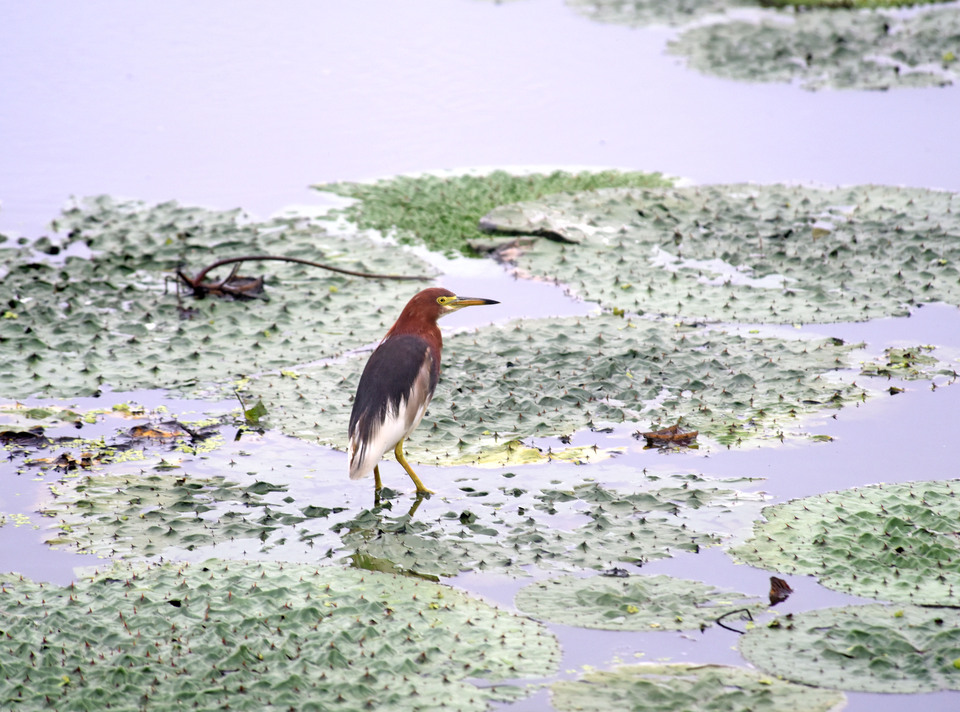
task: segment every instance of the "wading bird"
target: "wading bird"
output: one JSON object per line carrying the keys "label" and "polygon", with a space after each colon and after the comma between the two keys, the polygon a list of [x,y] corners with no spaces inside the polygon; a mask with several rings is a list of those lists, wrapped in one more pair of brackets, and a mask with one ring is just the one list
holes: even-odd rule
{"label": "wading bird", "polygon": [[349,471],[351,479],[360,479],[373,471],[376,491],[383,489],[378,464],[387,451],[392,449],[398,461],[415,484],[418,496],[430,493],[405,459],[402,448],[404,441],[421,421],[433,396],[439,378],[442,344],[442,338],[437,322],[439,318],[467,306],[497,304],[495,300],[459,297],[444,288],[429,288],[418,293],[410,300],[369,359],[360,378],[349,423]]}

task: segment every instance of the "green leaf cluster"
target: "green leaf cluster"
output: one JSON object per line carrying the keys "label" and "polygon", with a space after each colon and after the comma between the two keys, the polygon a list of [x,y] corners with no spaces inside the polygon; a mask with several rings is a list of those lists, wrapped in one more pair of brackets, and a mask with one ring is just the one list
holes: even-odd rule
{"label": "green leaf cluster", "polygon": [[639,631],[662,630],[701,630],[712,625],[720,617],[741,610],[757,613],[765,609],[766,605],[741,593],[720,590],[698,581],[681,579],[663,575],[597,576],[586,578],[571,575],[536,582],[521,589],[515,597],[515,606],[539,620],[588,628]]}
{"label": "green leaf cluster", "polygon": [[507,485],[489,493],[472,493],[470,509],[448,512],[438,520],[416,519],[408,514],[393,517],[380,510],[364,510],[346,522],[338,523],[348,560],[365,567],[390,564],[389,570],[420,576],[452,576],[461,572],[476,570],[521,575],[532,567],[549,569],[605,569],[615,565],[638,565],[682,551],[691,552],[719,543],[720,537],[692,516],[699,508],[715,516],[751,500],[742,493],[695,478],[674,481],[652,483],[640,482],[628,493],[594,484],[583,484],[566,490],[547,487],[527,490]]}
{"label": "green leaf cluster", "polygon": [[[944,7],[905,15],[866,11],[820,10],[791,15],[788,20],[778,14],[758,21],[734,20],[689,28],[668,45],[669,52],[686,57],[690,66],[704,73],[745,81],[790,82],[812,91],[825,88],[883,90],[905,87],[934,87],[952,85],[957,79],[957,38],[960,34],[960,11],[955,7]],[[866,0],[865,6],[888,5],[883,1]],[[799,0],[802,5],[819,4]]]}
{"label": "green leaf cluster", "polygon": [[958,480],[883,484],[812,496],[768,507],[763,510],[764,521],[755,523],[753,537],[730,551],[735,557],[746,563],[781,572],[816,575],[824,586],[849,593],[883,600],[932,605],[953,605],[960,590],[960,546],[956,534],[960,505],[957,495]]}
{"label": "green leaf cluster", "polygon": [[[641,422],[655,427],[680,422],[727,445],[748,438],[779,438],[796,427],[800,416],[864,398],[863,389],[827,379],[829,373],[844,366],[849,347],[830,340],[800,341],[748,336],[645,319],[627,320],[608,314],[595,317],[520,321],[451,337],[446,341],[441,382],[426,417],[404,447],[411,460],[433,464],[498,462],[498,452],[506,463],[517,440],[533,437],[558,436],[608,423]],[[296,380],[269,374],[244,385],[251,402],[261,399],[269,410],[268,422],[289,434],[345,448],[349,406],[344,396],[353,391],[363,365],[358,357],[301,369]]]}
{"label": "green leaf cluster", "polygon": [[736,709],[754,712],[824,712],[834,709],[845,700],[842,694],[791,683],[750,670],[717,665],[671,664],[622,665],[608,671],[590,670],[574,681],[563,680],[551,684],[551,701],[558,712],[605,712],[616,709],[628,709],[640,712],[731,712]]}
{"label": "green leaf cluster", "polygon": [[471,256],[478,254],[467,244],[477,236],[477,222],[484,214],[498,205],[527,200],[535,200],[553,193],[589,190],[602,187],[647,187],[671,185],[670,181],[657,173],[606,171],[572,173],[561,171],[544,174],[517,175],[498,170],[486,175],[462,175],[446,177],[425,175],[415,177],[400,176],[371,183],[335,183],[316,185],[318,189],[358,200],[355,204],[330,214],[341,215],[362,229],[375,229],[386,235],[394,232],[401,243],[424,244],[430,249],[443,252],[456,252]]}
{"label": "green leaf cluster", "polygon": [[861,373],[868,376],[892,378],[904,380],[931,380],[937,376],[947,376],[952,380],[957,378],[957,373],[954,368],[931,354],[935,348],[924,344],[912,347],[890,347],[884,350],[883,357],[874,361],[863,363],[861,367]]}
{"label": "green leaf cluster", "polygon": [[560,657],[556,639],[540,624],[496,609],[449,588],[407,578],[328,567],[210,560],[201,564],[160,565],[137,571],[119,566],[64,588],[8,578],[0,590],[0,613],[5,634],[0,639],[0,699],[20,708],[171,710],[285,710],[448,709],[480,712],[493,701],[515,698],[521,691],[514,683],[500,687],[492,683],[551,675]]}
{"label": "green leaf cluster", "polygon": [[944,2],[949,2],[949,0],[760,0],[760,4],[767,7],[785,8],[828,9],[860,9],[905,7]]}
{"label": "green leaf cluster", "polygon": [[304,518],[273,510],[262,496],[265,492],[260,482],[245,486],[222,477],[197,477],[180,474],[140,474],[95,474],[64,481],[56,496],[39,511],[42,515],[56,519],[56,531],[47,542],[56,547],[69,547],[78,553],[96,553],[112,557],[151,557],[176,549],[189,551],[215,543],[243,539],[265,542],[270,533],[283,526],[300,522]]}
{"label": "green leaf cluster", "polygon": [[756,626],[740,638],[740,652],[752,663],[762,670],[785,679],[819,687],[868,692],[905,693],[929,692],[939,690],[960,690],[960,671],[957,666],[960,655],[960,612],[954,608],[932,608],[909,605],[901,607],[873,604],[816,610],[780,617],[767,626]]}
{"label": "green leaf cluster", "polygon": [[632,0],[628,3],[621,0],[565,0],[565,4],[576,12],[594,21],[636,27],[643,27],[652,25],[684,26],[707,15],[722,13],[731,8],[746,6],[755,6],[759,3],[748,0],[677,0],[673,2],[665,3],[658,0]]}
{"label": "green leaf cluster", "polygon": [[680,0],[670,3],[664,3],[657,0],[632,0],[628,3],[621,0],[566,0],[565,4],[578,13],[594,21],[636,27],[655,25],[685,26],[708,15],[721,15],[730,10],[747,7],[826,9],[843,9],[886,8],[930,4],[950,0]]}
{"label": "green leaf cluster", "polygon": [[[248,301],[178,297],[173,277],[178,266],[192,275],[218,259],[247,255],[274,254],[321,261],[347,269],[377,273],[425,274],[429,267],[402,249],[381,246],[374,250],[367,239],[332,237],[313,221],[298,219],[252,222],[237,211],[218,212],[168,203],[152,206],[100,196],[66,211],[53,225],[62,235],[60,247],[72,256],[48,256],[24,248],[14,251],[5,280],[7,318],[0,319],[0,349],[9,356],[0,372],[0,395],[9,398],[93,395],[106,385],[117,391],[164,387],[187,395],[227,395],[229,382],[246,375],[328,357],[379,339],[396,315],[382,311],[382,305],[405,300],[417,287],[401,282],[374,282],[304,266],[272,262],[247,267],[254,270],[269,264],[268,295],[284,290],[277,298]],[[71,255],[86,249],[90,257]]]}
{"label": "green leaf cluster", "polygon": [[[601,190],[499,207],[482,220],[488,230],[530,234],[533,241],[515,260],[520,270],[566,284],[575,294],[611,309],[725,321],[776,323],[858,321],[905,313],[918,302],[941,301],[960,305],[960,240],[960,196],[931,190],[865,186],[827,190],[779,185],[716,185],[684,188]],[[546,232],[577,244],[535,237]]]}
{"label": "green leaf cluster", "polygon": [[[636,27],[665,25],[681,27],[681,33],[667,45],[670,52],[685,57],[690,66],[702,72],[736,80],[793,82],[811,91],[826,88],[886,90],[891,88],[945,86],[956,81],[960,11],[955,7],[928,9],[907,14],[881,10],[945,2],[949,0],[682,0],[666,3],[655,0],[566,0],[566,4],[582,15],[596,21]],[[753,19],[725,17],[728,10],[764,7]],[[708,15],[719,17],[717,22],[699,22]],[[786,14],[783,8],[805,12]]]}

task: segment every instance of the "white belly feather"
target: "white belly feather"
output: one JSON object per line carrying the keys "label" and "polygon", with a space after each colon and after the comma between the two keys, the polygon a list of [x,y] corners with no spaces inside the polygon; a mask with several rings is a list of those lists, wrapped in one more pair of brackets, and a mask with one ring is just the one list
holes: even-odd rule
{"label": "white belly feather", "polygon": [[387,407],[383,424],[372,424],[366,443],[360,443],[355,433],[351,436],[348,449],[351,479],[358,479],[368,476],[387,452],[391,451],[417,427],[425,414],[433,395],[430,388],[432,358],[428,357],[421,368],[407,399],[402,399],[397,409]]}

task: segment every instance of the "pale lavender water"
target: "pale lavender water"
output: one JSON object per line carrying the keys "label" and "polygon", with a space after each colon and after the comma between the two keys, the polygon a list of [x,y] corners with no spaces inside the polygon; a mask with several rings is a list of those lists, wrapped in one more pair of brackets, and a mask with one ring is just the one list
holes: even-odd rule
{"label": "pale lavender water", "polygon": [[[108,193],[151,201],[171,200],[220,208],[240,207],[262,217],[291,204],[321,202],[308,184],[471,166],[610,166],[663,172],[701,182],[812,182],[826,185],[876,183],[960,190],[959,89],[811,93],[783,85],[746,85],[698,75],[662,52],[669,30],[635,30],[589,22],[555,0],[531,0],[500,5],[462,0],[367,0],[361,3],[146,2],[24,3],[1,0],[0,5],[0,231],[39,236],[69,196]],[[687,468],[712,476],[758,476],[774,501],[867,483],[959,476],[960,387],[929,391],[921,383],[896,396],[843,410],[828,429],[835,442],[669,456],[635,449],[625,456],[638,470]],[[740,662],[733,634],[711,629],[706,635],[622,634],[555,627],[567,653],[561,671],[620,659]],[[496,319],[590,312],[547,285],[516,284],[493,269],[457,270],[445,281],[456,290],[502,300]],[[907,319],[811,330],[880,346],[898,339],[960,347],[960,318],[954,307],[931,306]],[[69,581],[73,567],[97,561],[49,550],[40,531],[8,525],[0,529],[0,568],[52,581]],[[731,587],[763,587],[769,573],[733,565],[720,550],[654,563],[647,568]],[[924,696],[850,695],[849,710],[867,712],[922,706],[929,712],[960,708],[957,692]],[[456,584],[509,606],[516,583],[470,574]],[[848,598],[798,578],[792,609],[839,604]],[[44,493],[44,483],[23,476],[4,482],[4,497],[23,511]],[[543,693],[509,707],[516,711],[545,709]],[[470,472],[432,472],[425,467],[427,482]],[[292,462],[316,456],[306,449],[288,452]],[[474,326],[490,318],[479,313],[455,326]],[[337,468],[344,455],[329,452],[322,460]],[[347,495],[358,506],[368,506],[360,490]]]}

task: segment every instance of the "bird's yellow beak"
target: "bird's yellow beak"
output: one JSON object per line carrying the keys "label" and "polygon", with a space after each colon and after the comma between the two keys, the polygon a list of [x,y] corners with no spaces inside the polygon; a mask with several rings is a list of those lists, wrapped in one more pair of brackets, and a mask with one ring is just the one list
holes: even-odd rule
{"label": "bird's yellow beak", "polygon": [[438,318],[454,312],[464,307],[480,305],[486,305],[499,304],[498,301],[484,298],[462,297],[454,295],[445,294],[440,296],[436,300],[440,307]]}
{"label": "bird's yellow beak", "polygon": [[456,309],[469,306],[499,304],[499,301],[481,298],[463,297],[456,296],[444,305]]}

